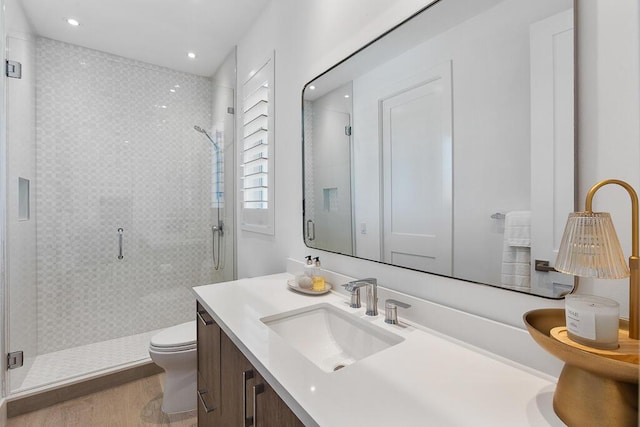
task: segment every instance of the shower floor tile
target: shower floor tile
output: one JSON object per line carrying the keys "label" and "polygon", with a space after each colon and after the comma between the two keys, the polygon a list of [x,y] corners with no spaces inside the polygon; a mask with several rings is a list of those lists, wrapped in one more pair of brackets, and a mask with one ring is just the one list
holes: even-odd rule
{"label": "shower floor tile", "polygon": [[148,348],[150,338],[161,330],[155,330],[149,332],[95,343],[36,356],[29,370],[21,384],[17,387],[11,383],[11,393],[19,393],[83,376],[97,373],[135,362],[149,359]]}

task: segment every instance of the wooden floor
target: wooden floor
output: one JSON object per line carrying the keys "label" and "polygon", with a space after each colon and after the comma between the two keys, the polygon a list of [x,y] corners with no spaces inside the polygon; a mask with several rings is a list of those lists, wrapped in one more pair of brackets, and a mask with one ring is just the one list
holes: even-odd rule
{"label": "wooden floor", "polygon": [[180,427],[195,427],[197,423],[196,412],[169,417],[161,412],[162,395],[161,383],[165,374],[158,374],[106,390],[54,405],[40,410],[17,416],[8,420],[7,427],[98,427],[102,426],[109,427],[165,426]]}

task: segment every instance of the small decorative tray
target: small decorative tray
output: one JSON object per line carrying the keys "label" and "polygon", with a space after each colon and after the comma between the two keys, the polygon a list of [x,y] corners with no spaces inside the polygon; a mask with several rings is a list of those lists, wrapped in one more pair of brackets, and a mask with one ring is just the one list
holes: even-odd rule
{"label": "small decorative tray", "polygon": [[638,341],[630,339],[628,330],[619,329],[619,348],[611,350],[593,348],[576,342],[569,338],[566,326],[559,326],[551,329],[550,336],[563,343],[579,349],[605,357],[638,365],[640,361]]}
{"label": "small decorative tray", "polygon": [[298,292],[309,295],[320,295],[328,293],[332,288],[331,284],[325,282],[325,290],[315,291],[311,289],[302,288],[297,284],[296,279],[289,279],[287,282],[287,286],[292,290]]}

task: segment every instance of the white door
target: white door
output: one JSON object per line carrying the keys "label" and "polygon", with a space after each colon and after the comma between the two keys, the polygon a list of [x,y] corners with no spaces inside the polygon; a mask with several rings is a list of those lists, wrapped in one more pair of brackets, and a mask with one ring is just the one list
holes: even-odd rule
{"label": "white door", "polygon": [[573,277],[559,273],[535,271],[535,260],[549,261],[552,267],[557,255],[568,213],[574,211],[574,95],[573,10],[568,10],[533,24],[530,29],[531,57],[531,233],[536,238],[531,242],[532,276],[531,286],[536,289],[536,293],[547,293],[554,294],[570,288],[573,284]]}
{"label": "white door", "polygon": [[328,250],[349,255],[353,255],[352,222],[351,177],[350,130],[350,115],[344,112],[340,112],[324,109],[314,111],[313,127],[314,131],[313,151],[314,167],[314,202],[315,245]]}
{"label": "white door", "polygon": [[382,100],[380,104],[382,120],[383,205],[383,261],[402,266],[447,275],[452,274],[452,151],[451,130],[452,126],[450,65],[446,64],[433,70],[435,74],[423,83]]}

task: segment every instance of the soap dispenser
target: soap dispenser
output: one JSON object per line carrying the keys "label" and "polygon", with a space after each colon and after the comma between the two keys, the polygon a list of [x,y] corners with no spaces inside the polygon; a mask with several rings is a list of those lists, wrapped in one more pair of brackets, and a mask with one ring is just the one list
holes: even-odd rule
{"label": "soap dispenser", "polygon": [[312,279],[313,281],[312,291],[325,291],[325,279],[322,275],[321,263],[320,262],[319,257],[315,257],[314,270]]}
{"label": "soap dispenser", "polygon": [[312,278],[314,274],[315,270],[315,266],[311,255],[307,255],[309,256],[306,256],[306,264],[304,268],[304,272],[305,276]]}

